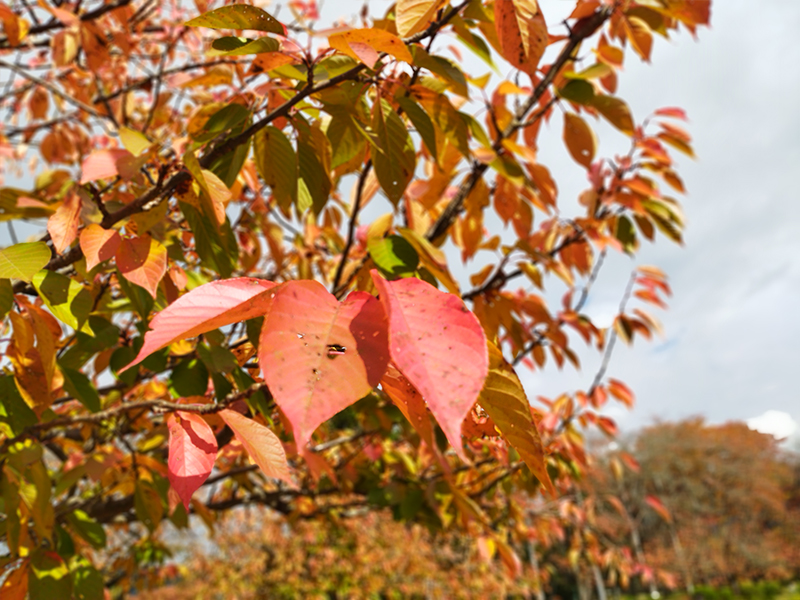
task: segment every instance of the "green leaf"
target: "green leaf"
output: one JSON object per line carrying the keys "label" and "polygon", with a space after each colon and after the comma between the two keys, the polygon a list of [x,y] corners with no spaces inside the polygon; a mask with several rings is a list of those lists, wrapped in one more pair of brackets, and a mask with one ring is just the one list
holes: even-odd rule
{"label": "green leaf", "polygon": [[29,576],[29,600],[51,600],[63,598],[70,598],[72,593],[72,580],[67,565],[57,553],[39,548],[32,553],[31,558]]}
{"label": "green leaf", "polygon": [[152,534],[164,516],[164,507],[158,492],[152,485],[147,482],[141,480],[137,483],[134,495],[134,506],[136,514],[139,519],[148,529]]}
{"label": "green leaf", "polygon": [[255,39],[251,39],[233,36],[229,36],[216,39],[212,43],[213,50],[207,54],[210,56],[238,56],[272,52],[279,51],[280,47],[280,43],[276,39],[268,37],[263,37]]}
{"label": "green leaf", "polygon": [[227,347],[216,345],[207,346],[200,343],[197,347],[198,356],[210,371],[214,373],[228,373],[237,368],[238,364],[234,355]]}
{"label": "green leaf", "polygon": [[130,282],[117,270],[117,276],[118,284],[134,311],[143,319],[147,319],[154,306],[154,300],[151,294],[143,288]]}
{"label": "green leaf", "polygon": [[170,377],[170,389],[177,397],[201,396],[207,392],[209,374],[208,370],[202,361],[196,358],[187,358],[183,360],[174,368]]}
{"label": "green leaf", "polygon": [[106,536],[104,527],[85,512],[81,510],[75,510],[67,516],[67,518],[74,531],[82,538],[98,550],[104,548],[106,544]]}
{"label": "green leaf", "polygon": [[208,218],[192,206],[186,203],[180,203],[180,207],[195,238],[196,250],[201,260],[205,266],[215,271],[223,278],[230,277],[238,257],[238,248],[227,220],[218,233]]}
{"label": "green leaf", "polygon": [[571,80],[562,88],[556,90],[557,95],[562,98],[577,104],[584,105],[591,105],[595,95],[594,88],[591,83],[581,80]]}
{"label": "green leaf", "polygon": [[43,242],[34,242],[32,243],[20,243],[0,250],[0,278],[12,278],[30,282],[33,276],[47,265],[51,258],[51,249]]}
{"label": "green leaf", "polygon": [[72,574],[74,585],[73,597],[77,600],[103,600],[105,586],[103,578],[99,571],[87,561],[82,558],[73,569]]}
{"label": "green leaf", "polygon": [[283,132],[275,127],[269,126],[257,132],[254,138],[254,156],[257,169],[266,185],[270,186],[273,196],[280,207],[286,211],[297,201],[298,185],[298,173],[297,156],[291,142]]}
{"label": "green leaf", "polygon": [[71,369],[61,366],[61,371],[64,377],[64,389],[72,396],[77,399],[88,409],[93,413],[98,412],[101,408],[101,403],[99,395],[96,389],[87,376],[79,371]]}
{"label": "green leaf", "polygon": [[245,107],[237,103],[231,103],[212,114],[202,127],[203,133],[199,135],[194,136],[197,141],[204,142],[212,139],[223,132],[229,131],[246,122],[250,115],[250,111]]}
{"label": "green leaf", "polygon": [[302,216],[310,207],[315,215],[319,215],[327,202],[332,186],[330,179],[329,172],[331,161],[331,148],[327,136],[317,127],[310,127],[301,123],[297,123],[300,134],[298,141],[298,163],[300,180],[299,185],[297,209]]}
{"label": "green leaf", "polygon": [[636,232],[633,224],[627,216],[622,215],[617,218],[615,233],[615,237],[621,244],[624,251],[629,254],[635,251],[637,247]]}
{"label": "green leaf", "polygon": [[0,397],[2,401],[0,405],[0,431],[9,438],[17,436],[26,428],[36,424],[38,420],[34,412],[25,402],[19,393],[13,377],[8,375],[0,375]]}
{"label": "green leaf", "polygon": [[381,99],[373,108],[373,118],[372,127],[377,137],[378,148],[373,151],[372,159],[377,178],[384,192],[394,205],[398,203],[412,178],[416,167],[416,155],[413,142],[402,120],[386,101]]}
{"label": "green leaf", "polygon": [[93,300],[90,292],[79,283],[64,275],[43,269],[33,276],[32,282],[39,295],[53,314],[57,318],[77,331],[81,330],[91,332],[86,322],[93,306]]}
{"label": "green leaf", "polygon": [[326,135],[330,143],[332,156],[331,165],[334,169],[350,161],[364,151],[365,145],[365,138],[360,127],[356,123],[353,117],[347,110],[333,110],[332,118],[326,130]]}
{"label": "green leaf", "polygon": [[282,35],[286,35],[286,30],[284,26],[267,12],[257,7],[245,4],[236,4],[222,7],[205,13],[185,23],[186,26],[195,27],[204,27],[214,29],[233,29],[265,31]]}
{"label": "green leaf", "polygon": [[414,64],[419,67],[426,69],[440,78],[446,83],[452,92],[465,98],[469,98],[468,86],[466,78],[461,70],[452,62],[442,57],[431,55],[420,46],[412,45],[410,46],[414,59]]}
{"label": "green leaf", "polygon": [[0,279],[0,319],[3,319],[13,306],[14,301],[13,294],[13,287],[9,279]]}
{"label": "green leaf", "polygon": [[413,274],[419,265],[419,255],[412,245],[402,237],[398,235],[392,235],[385,238],[376,237],[369,239],[367,245],[369,254],[382,273],[390,277],[396,277]]}
{"label": "green leaf", "polygon": [[436,140],[436,132],[431,118],[419,104],[409,97],[403,96],[397,98],[397,102],[406,114],[427,148],[430,155],[438,162],[438,156]]}

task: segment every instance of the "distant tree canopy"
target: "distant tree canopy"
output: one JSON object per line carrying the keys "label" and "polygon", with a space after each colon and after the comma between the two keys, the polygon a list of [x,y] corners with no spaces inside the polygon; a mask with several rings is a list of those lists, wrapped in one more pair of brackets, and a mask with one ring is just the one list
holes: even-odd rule
{"label": "distant tree canopy", "polygon": [[[354,516],[372,510],[478,541],[486,558],[499,557],[513,576],[521,572],[520,550],[563,542],[564,521],[571,523],[570,562],[613,575],[639,573],[637,560],[584,527],[580,504],[563,514],[551,510],[588,466],[583,431],[595,428],[613,437],[617,426],[601,411],[610,398],[631,406],[634,393],[606,372],[615,342],[651,337],[660,327],[649,308],[662,308],[671,288],[658,267],[636,265],[612,326],[599,328],[583,311],[607,252],[635,256],[643,241],[682,241],[683,215],[674,195],[685,192],[672,153],[694,156],[683,110],[669,106],[637,119],[616,91],[625,59],[650,60],[655,38],[709,25],[710,0],[575,0],[562,21],[532,0],[400,0],[378,16],[367,6],[348,24],[322,29],[315,0],[291,2],[270,13],[257,5],[126,0],[74,2],[0,2],[0,111],[0,216],[9,226],[10,243],[0,250],[0,525],[3,598],[101,598],[105,589],[125,590],[148,580],[169,557],[165,524],[186,529],[193,514],[212,528],[220,515],[238,507],[261,505],[292,520]],[[604,356],[591,386],[531,405],[515,369],[578,367],[583,346]],[[564,203],[538,142],[543,123],[555,128],[588,183],[576,202]],[[629,147],[621,156],[601,156],[595,127],[601,121]],[[482,61],[478,71],[464,72],[467,51]],[[27,242],[16,239],[33,224],[41,233]]]}

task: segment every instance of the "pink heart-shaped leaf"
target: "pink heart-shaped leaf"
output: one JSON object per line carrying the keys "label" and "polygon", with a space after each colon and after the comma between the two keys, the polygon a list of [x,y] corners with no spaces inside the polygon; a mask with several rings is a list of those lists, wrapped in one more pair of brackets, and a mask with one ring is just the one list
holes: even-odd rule
{"label": "pink heart-shaped leaf", "polygon": [[419,391],[450,442],[460,457],[465,458],[461,436],[461,424],[476,401],[488,372],[488,359],[484,332],[475,315],[466,308],[462,300],[455,295],[439,291],[428,283],[415,278],[386,281],[373,269],[372,276],[389,319],[389,344],[391,359],[409,382]]}
{"label": "pink heart-shaped leaf", "polygon": [[259,344],[259,361],[266,381],[275,400],[293,426],[296,444],[301,453],[316,428],[329,418],[366,395],[380,382],[388,363],[386,316],[380,303],[366,292],[354,292],[341,304],[320,283],[313,281],[292,281],[282,285],[276,292],[269,315],[265,318]]}

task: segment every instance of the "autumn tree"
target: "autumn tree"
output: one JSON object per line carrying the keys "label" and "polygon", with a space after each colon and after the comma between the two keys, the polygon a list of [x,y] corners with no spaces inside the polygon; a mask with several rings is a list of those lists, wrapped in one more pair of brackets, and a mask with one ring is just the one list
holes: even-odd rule
{"label": "autumn tree", "polygon": [[[278,13],[250,5],[117,0],[73,2],[0,2],[2,98],[0,215],[9,225],[11,243],[0,251],[0,311],[3,317],[0,436],[4,597],[101,597],[104,585],[139,583],[168,556],[163,522],[186,528],[192,513],[212,527],[219,513],[254,503],[299,520],[387,507],[398,518],[486,539],[512,572],[521,569],[516,550],[538,534],[517,498],[557,498],[586,463],[582,429],[594,426],[613,436],[614,423],[600,412],[610,396],[630,405],[633,393],[605,372],[616,339],[648,338],[659,326],[645,305],[663,306],[669,287],[660,269],[640,265],[633,273],[612,328],[599,328],[582,312],[606,252],[636,253],[643,240],[680,240],[684,217],[671,192],[684,192],[671,152],[693,155],[680,108],[662,108],[638,121],[615,91],[626,53],[649,62],[655,37],[709,24],[710,0],[579,0],[561,22],[533,0],[401,0],[384,15],[362,14],[347,24],[319,30],[316,2],[293,0]],[[592,386],[531,407],[514,367],[579,366],[577,343],[606,355]],[[586,172],[587,184],[575,211],[560,208],[557,184],[537,148],[545,123],[562,131],[566,150]],[[630,146],[623,156],[599,156],[594,124],[607,121]],[[460,58],[467,51],[487,65],[467,74]],[[564,295],[560,304],[545,300],[544,287]],[[34,239],[18,243],[17,229]]]}
{"label": "autumn tree", "polygon": [[610,455],[603,471],[596,471],[591,483],[607,498],[606,511],[624,520],[609,528],[636,527],[650,567],[672,570],[682,587],[690,588],[697,584],[728,585],[747,580],[780,580],[796,574],[796,517],[790,502],[792,464],[772,436],[750,430],[743,422],[712,426],[698,418],[674,423],[661,423],[645,429],[637,437],[631,449],[634,468],[625,467],[619,456]]}

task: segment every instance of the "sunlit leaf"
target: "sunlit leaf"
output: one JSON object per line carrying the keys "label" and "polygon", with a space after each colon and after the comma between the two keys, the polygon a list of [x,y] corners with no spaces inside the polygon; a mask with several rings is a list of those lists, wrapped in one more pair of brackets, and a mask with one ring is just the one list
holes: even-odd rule
{"label": "sunlit leaf", "polygon": [[415,278],[411,278],[388,282],[373,271],[372,276],[389,319],[389,345],[391,358],[403,375],[422,395],[453,447],[460,456],[464,456],[461,438],[461,424],[477,399],[488,371],[485,337],[480,323],[457,296],[439,291],[427,283]]}
{"label": "sunlit leaf", "polygon": [[281,480],[293,487],[295,487],[282,443],[270,429],[263,425],[232,410],[226,409],[217,413],[233,432],[255,464],[269,477]]}
{"label": "sunlit leaf", "polygon": [[366,395],[379,383],[388,363],[386,321],[382,306],[375,298],[363,292],[354,292],[341,304],[317,281],[291,281],[277,288],[269,314],[265,317],[259,341],[259,363],[272,395],[292,425],[298,449],[302,449],[318,426],[337,413]]}
{"label": "sunlit leaf", "polygon": [[[402,40],[390,32],[376,28],[352,30],[330,36],[328,41],[331,47],[355,59],[366,63],[368,67],[372,68],[379,53],[386,53],[401,61],[412,63],[413,58],[405,44]],[[371,55],[365,52],[364,47],[372,50]],[[374,56],[372,60],[368,59],[367,55]]]}
{"label": "sunlit leaf", "polygon": [[489,343],[488,347],[489,361],[489,371],[479,398],[479,403],[487,412],[503,436],[518,452],[530,470],[551,493],[556,493],[547,471],[543,446],[536,425],[532,419],[529,402],[519,378],[495,344]]}
{"label": "sunlit leaf", "polygon": [[59,320],[76,330],[82,330],[92,309],[93,302],[91,294],[85,287],[76,281],[62,274],[46,270],[40,270],[32,279],[33,284],[45,304]]}
{"label": "sunlit leaf", "polygon": [[178,494],[188,512],[192,494],[208,479],[213,468],[217,453],[217,442],[213,430],[201,416],[189,412],[177,411],[167,418],[169,437],[168,477],[172,487]]}
{"label": "sunlit leaf", "polygon": [[188,27],[203,27],[215,29],[254,30],[270,32],[286,36],[286,28],[267,12],[257,7],[245,4],[235,4],[221,7],[205,13],[185,23]]}
{"label": "sunlit leaf", "polygon": [[503,57],[515,67],[534,77],[539,63],[548,44],[548,35],[546,23],[536,0],[496,0],[494,4],[495,23]]}
{"label": "sunlit leaf", "polygon": [[0,278],[10,278],[28,281],[50,261],[52,255],[51,251],[44,242],[34,242],[30,243],[20,243],[0,250]]}
{"label": "sunlit leaf", "polygon": [[136,358],[126,368],[130,368],[139,363],[152,353],[178,340],[189,338],[238,322],[264,315],[269,309],[273,294],[270,290],[276,285],[272,281],[252,278],[237,278],[212,282],[198,287],[182,296],[154,317],[150,323],[150,330],[145,335],[145,342]]}
{"label": "sunlit leaf", "polygon": [[105,229],[99,225],[95,224],[90,224],[82,230],[80,237],[80,242],[81,249],[86,259],[86,268],[91,271],[97,265],[115,256],[122,239],[117,231],[113,229]]}

